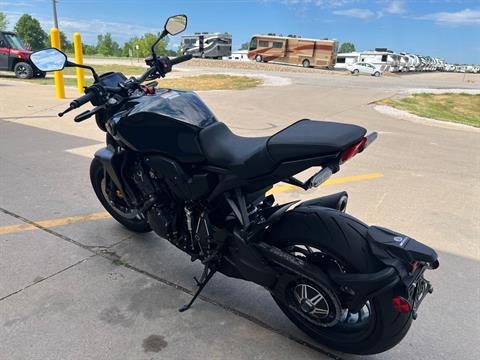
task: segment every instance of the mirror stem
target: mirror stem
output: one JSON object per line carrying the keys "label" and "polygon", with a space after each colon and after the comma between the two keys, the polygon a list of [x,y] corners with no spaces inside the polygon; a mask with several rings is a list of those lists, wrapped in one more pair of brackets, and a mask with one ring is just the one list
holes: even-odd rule
{"label": "mirror stem", "polygon": [[159,41],[163,39],[168,33],[168,32],[164,29],[161,34],[153,44],[151,48],[152,56],[153,56],[153,60],[156,65],[158,65],[157,62],[157,56],[155,52],[155,48]]}
{"label": "mirror stem", "polygon": [[99,80],[98,74],[96,72],[93,67],[86,65],[81,64],[77,64],[73,62],[67,61],[65,65],[67,67],[77,67],[87,69],[91,71],[93,75],[95,82],[98,82]]}

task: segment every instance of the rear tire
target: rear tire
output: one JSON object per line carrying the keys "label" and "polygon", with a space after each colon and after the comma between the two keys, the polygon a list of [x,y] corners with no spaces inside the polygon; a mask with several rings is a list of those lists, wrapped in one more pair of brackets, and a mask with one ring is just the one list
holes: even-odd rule
{"label": "rear tire", "polygon": [[380,72],[376,71],[374,74],[375,77],[379,77],[380,76]]}
{"label": "rear tire", "polygon": [[306,60],[303,60],[302,65],[304,68],[309,68],[310,66],[310,61],[308,59],[304,59]]}
{"label": "rear tire", "polygon": [[[269,229],[267,236],[267,242],[286,251],[294,245],[300,245],[312,247],[330,255],[351,272],[366,273],[378,271],[383,267],[371,252],[366,239],[367,226],[355,219],[336,210],[322,208],[312,207],[299,208],[286,214],[280,222]],[[369,314],[365,323],[360,320],[360,327],[357,322],[353,328],[348,321],[340,322],[331,327],[320,327],[306,320],[291,309],[291,304],[287,300],[287,296],[281,298],[274,296],[275,300],[280,308],[293,323],[312,338],[336,350],[348,353],[359,354],[375,354],[388,350],[400,342],[409,330],[412,320],[411,314],[399,313],[394,310],[392,304],[393,290],[389,290],[370,300],[368,304]],[[339,229],[338,221],[346,222],[356,230],[345,231]]]}
{"label": "rear tire", "polygon": [[102,164],[98,159],[93,159],[91,163],[90,170],[90,177],[93,188],[97,197],[104,207],[114,219],[124,226],[128,229],[135,232],[142,233],[150,232],[152,230],[145,217],[139,218],[135,218],[131,219],[123,216],[117,212],[106,198],[102,189],[102,183],[104,176],[104,169]]}
{"label": "rear tire", "polygon": [[41,71],[37,72],[34,76],[36,78],[45,78],[46,76],[46,72]]}
{"label": "rear tire", "polygon": [[30,79],[33,77],[34,73],[33,68],[29,63],[25,62],[18,62],[15,66],[14,68],[15,76],[20,79]]}

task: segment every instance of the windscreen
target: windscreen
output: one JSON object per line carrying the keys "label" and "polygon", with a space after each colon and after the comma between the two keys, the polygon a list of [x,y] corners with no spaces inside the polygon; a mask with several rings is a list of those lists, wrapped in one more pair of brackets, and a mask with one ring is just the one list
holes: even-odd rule
{"label": "windscreen", "polygon": [[11,47],[12,49],[19,50],[27,50],[21,39],[15,34],[11,34],[5,33],[4,36]]}

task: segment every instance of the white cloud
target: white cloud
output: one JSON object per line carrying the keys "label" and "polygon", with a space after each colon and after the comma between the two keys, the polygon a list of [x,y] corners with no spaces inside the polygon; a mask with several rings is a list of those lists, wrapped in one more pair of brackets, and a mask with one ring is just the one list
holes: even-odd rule
{"label": "white cloud", "polygon": [[265,3],[279,2],[284,4],[293,6],[298,5],[311,5],[321,7],[332,8],[336,8],[344,6],[344,5],[356,2],[357,0],[259,0],[260,2]]}
{"label": "white cloud", "polygon": [[375,16],[374,12],[368,9],[356,8],[350,8],[352,9],[334,11],[333,14],[341,16],[345,16],[350,17],[362,19],[369,19]]}
{"label": "white cloud", "polygon": [[389,3],[385,10],[387,13],[394,14],[401,14],[405,13],[406,9],[405,10],[405,5],[404,1],[400,0],[394,0]]}
{"label": "white cloud", "polygon": [[18,7],[33,6],[33,4],[25,2],[21,2],[17,1],[16,2],[8,1],[0,1],[0,6],[11,7]]}
{"label": "white cloud", "polygon": [[422,20],[431,20],[437,23],[441,24],[464,25],[480,25],[480,10],[465,9],[457,12],[439,12],[425,15],[416,18]]}
{"label": "white cloud", "polygon": [[[90,43],[96,42],[97,35],[109,32],[115,40],[122,42],[134,36],[139,36],[145,33],[156,33],[162,30],[161,27],[156,28],[128,23],[118,22],[104,21],[96,19],[76,19],[65,17],[61,17],[59,20],[59,27],[67,36],[71,41],[74,32],[79,32],[84,40]],[[43,29],[48,33],[53,24],[52,19],[30,14],[38,19]],[[23,13],[17,12],[6,12],[7,18],[11,29]]]}

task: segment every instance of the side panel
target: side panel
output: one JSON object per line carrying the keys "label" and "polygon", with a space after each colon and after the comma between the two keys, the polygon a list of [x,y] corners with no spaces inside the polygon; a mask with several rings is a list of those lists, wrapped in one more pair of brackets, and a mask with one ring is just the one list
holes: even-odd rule
{"label": "side panel", "polygon": [[6,40],[0,32],[0,70],[11,70],[9,67],[9,63],[10,49],[7,44]]}
{"label": "side panel", "polygon": [[202,162],[204,159],[198,140],[198,130],[181,122],[152,113],[142,112],[120,120],[115,127],[115,138],[130,147],[132,150],[145,153],[161,153],[174,158],[182,162]]}

